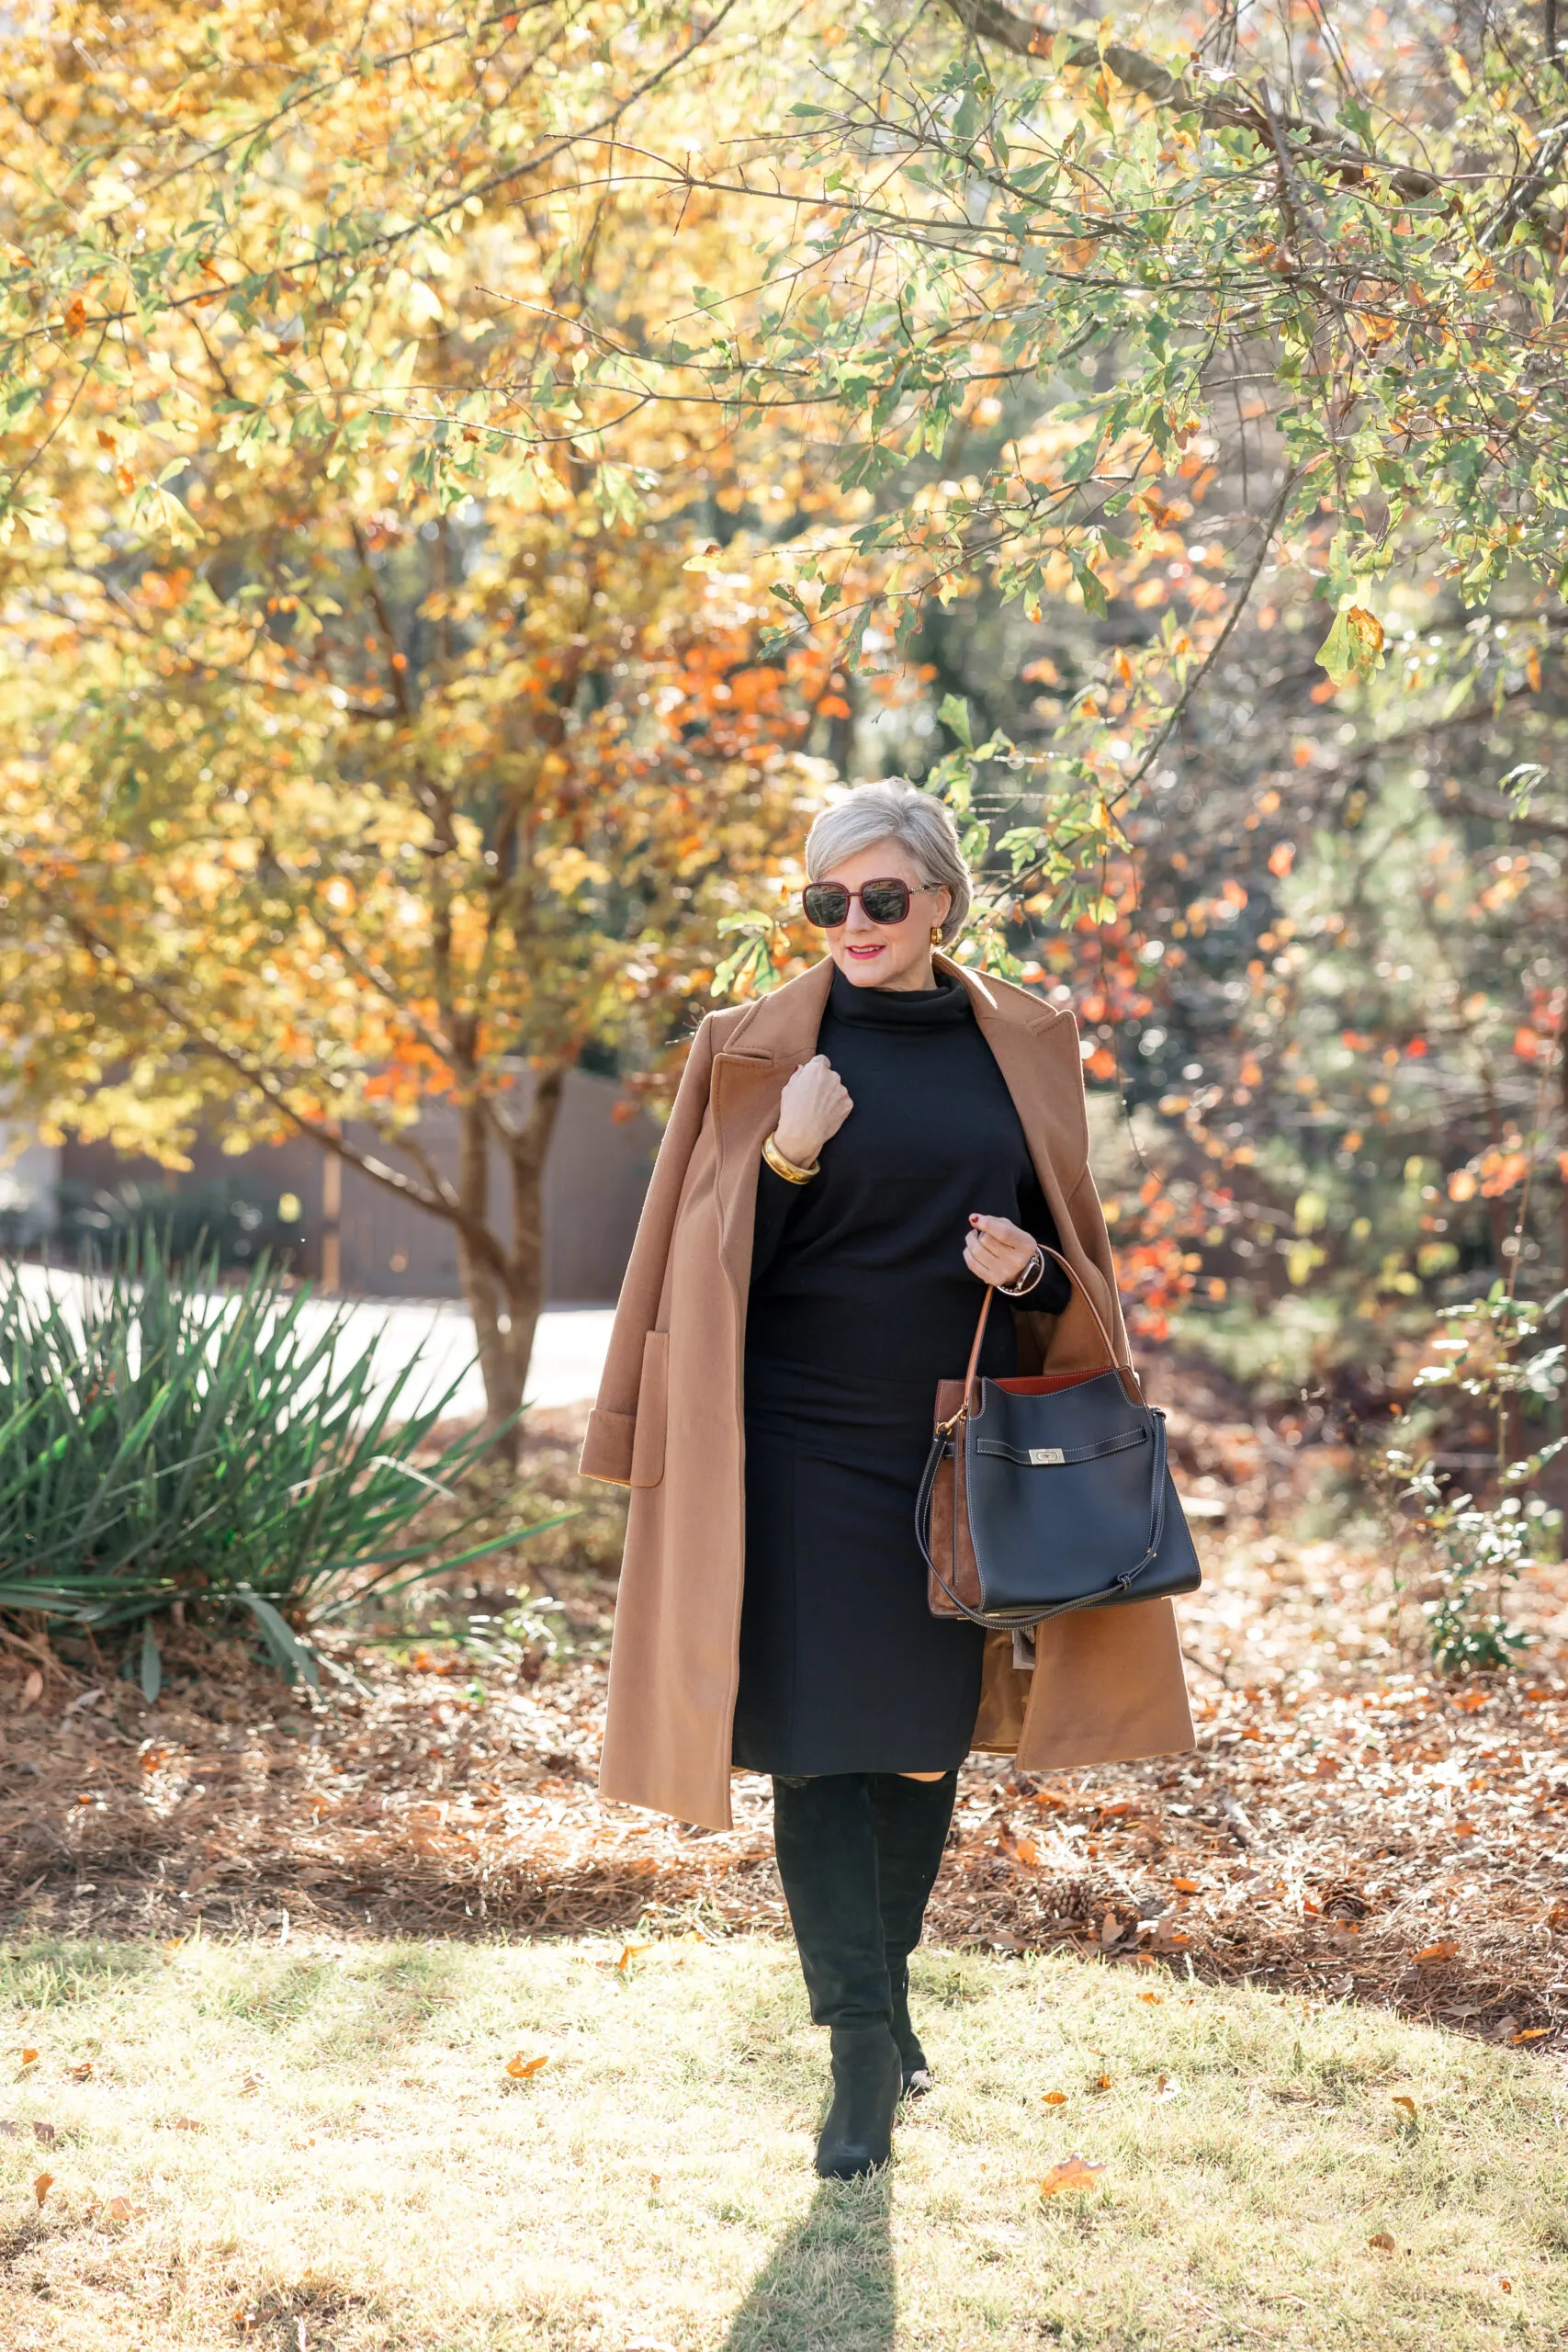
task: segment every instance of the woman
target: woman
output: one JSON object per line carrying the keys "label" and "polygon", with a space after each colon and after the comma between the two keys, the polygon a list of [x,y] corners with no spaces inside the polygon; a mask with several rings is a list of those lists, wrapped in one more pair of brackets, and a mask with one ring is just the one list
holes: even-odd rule
{"label": "woman", "polygon": [[1016,1302],[987,1323],[983,1373],[1086,1370],[1104,1358],[1090,1311],[1043,1251],[1060,1250],[1127,1356],[1105,1226],[1087,1164],[1087,1121],[1075,1024],[1033,997],[932,955],[962,933],[971,886],[952,818],[941,802],[897,782],[863,786],[816,820],[807,841],[806,912],[824,931],[828,959],[770,996],[705,1020],[680,1085],[629,1264],[581,1468],[633,1488],[612,1660],[602,1792],[713,1826],[728,1826],[731,1769],[773,1775],[776,1853],[815,2020],[830,2028],[834,2097],[816,2154],[819,2173],[846,2177],[886,2161],[900,2095],[927,2087],[925,2059],[908,2012],[908,1969],[951,1823],[958,1766],[972,1747],[1014,1752],[1025,1770],[1122,1758],[1190,1747],[1192,1731],[1169,1602],[1067,1614],[1040,1629],[1032,1671],[1016,1663],[1012,1640],[930,1614],[913,1516],[938,1380],[962,1373],[987,1283]]}

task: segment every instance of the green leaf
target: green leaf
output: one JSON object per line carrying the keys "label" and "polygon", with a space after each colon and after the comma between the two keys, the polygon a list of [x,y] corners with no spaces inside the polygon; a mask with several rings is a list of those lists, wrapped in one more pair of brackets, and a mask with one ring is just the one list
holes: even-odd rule
{"label": "green leaf", "polygon": [[1384,632],[1376,616],[1363,607],[1352,605],[1340,611],[1314,659],[1337,688],[1352,681],[1364,681],[1383,664]]}
{"label": "green leaf", "polygon": [[241,1588],[237,1598],[254,1616],[266,1644],[279,1664],[291,1674],[298,1673],[312,1688],[319,1688],[319,1671],[314,1655],[301,1643],[271,1601],[248,1588]]}
{"label": "green leaf", "polygon": [[938,708],[938,719],[955,735],[965,752],[973,752],[973,738],[971,718],[966,699],[950,693],[942,700]]}

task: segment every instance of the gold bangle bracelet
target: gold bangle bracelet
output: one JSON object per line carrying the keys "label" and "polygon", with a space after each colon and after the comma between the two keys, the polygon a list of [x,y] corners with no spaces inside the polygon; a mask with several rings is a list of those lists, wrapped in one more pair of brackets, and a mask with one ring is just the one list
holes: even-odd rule
{"label": "gold bangle bracelet", "polygon": [[819,1159],[803,1168],[790,1161],[778,1148],[773,1136],[770,1136],[762,1144],[762,1156],[767,1165],[779,1176],[789,1182],[799,1185],[808,1182],[819,1172]]}

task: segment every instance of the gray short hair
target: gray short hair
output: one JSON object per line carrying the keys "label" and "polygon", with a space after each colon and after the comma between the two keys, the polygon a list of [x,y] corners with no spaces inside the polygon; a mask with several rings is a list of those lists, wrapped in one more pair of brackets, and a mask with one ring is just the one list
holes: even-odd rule
{"label": "gray short hair", "polygon": [[949,947],[961,936],[972,904],[973,886],[953,815],[946,804],[903,779],[895,778],[859,785],[843,799],[818,815],[808,832],[805,854],[807,880],[820,880],[836,864],[882,841],[895,842],[908,854],[925,884],[945,888],[953,897],[941,930],[941,945]]}

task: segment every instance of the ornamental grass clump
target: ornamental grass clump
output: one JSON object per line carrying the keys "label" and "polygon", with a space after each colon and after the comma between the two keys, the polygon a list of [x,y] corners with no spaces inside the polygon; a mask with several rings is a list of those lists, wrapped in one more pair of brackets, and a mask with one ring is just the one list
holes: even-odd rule
{"label": "ornamental grass clump", "polygon": [[96,1634],[141,1630],[141,1680],[151,1697],[161,1675],[154,1622],[177,1602],[209,1624],[248,1619],[284,1671],[317,1679],[308,1627],[539,1532],[525,1527],[465,1549],[462,1540],[494,1498],[434,1531],[413,1524],[436,1495],[446,1500],[494,1436],[481,1431],[415,1463],[457,1383],[402,1419],[398,1416],[419,1363],[412,1358],[380,1391],[370,1351],[346,1345],[344,1308],[320,1321],[276,1266],[259,1265],[241,1290],[220,1290],[215,1262],[176,1264],[145,1236],[69,1298],[29,1295],[17,1268],[0,1274],[0,1612],[70,1622]]}

